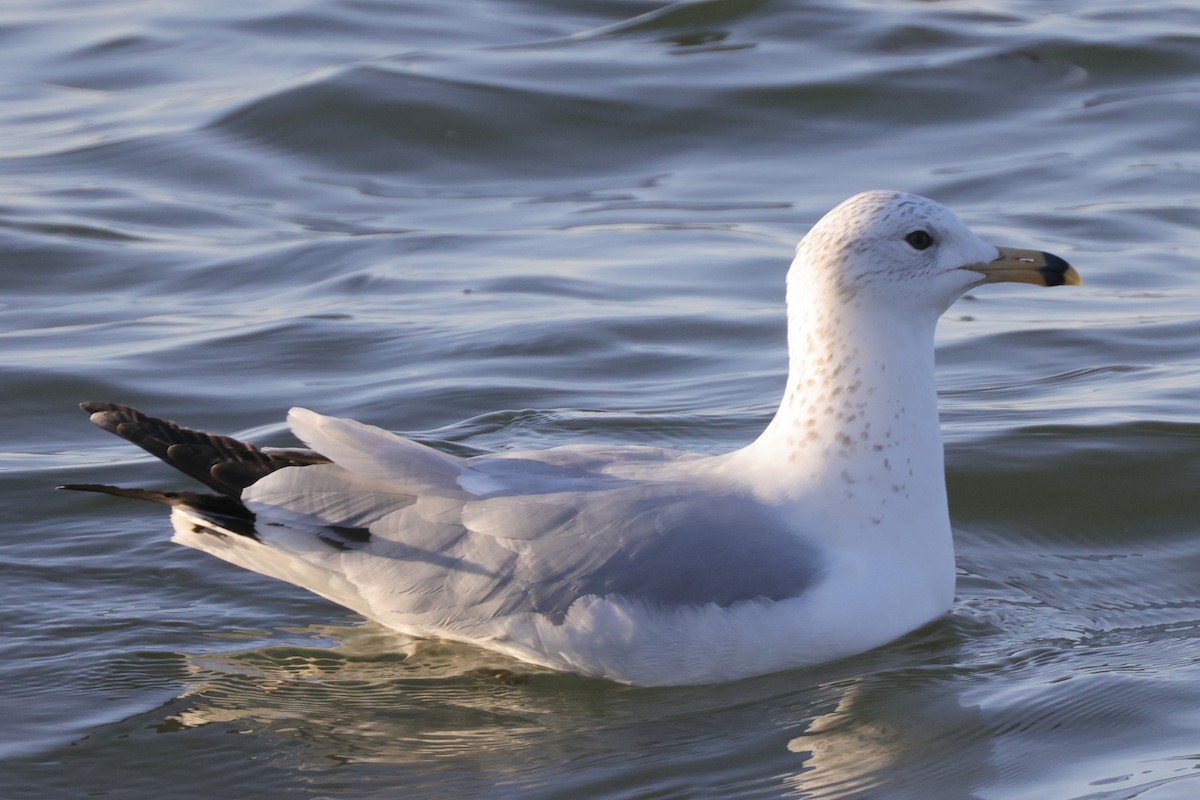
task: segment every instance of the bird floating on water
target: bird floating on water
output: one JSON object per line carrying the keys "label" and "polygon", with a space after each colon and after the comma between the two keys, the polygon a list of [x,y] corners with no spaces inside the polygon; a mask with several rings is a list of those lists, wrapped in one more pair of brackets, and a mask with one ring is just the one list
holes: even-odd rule
{"label": "bird floating on water", "polygon": [[938,318],[961,294],[981,284],[1010,281],[1047,286],[1080,284],[1076,271],[1057,255],[990,246],[943,206],[915,195],[873,190],[850,198],[823,217],[800,242],[787,278],[789,377],[776,415],[756,441],[726,455],[704,456],[652,447],[578,445],[459,458],[369,425],[294,407],[287,416],[292,432],[312,450],[272,449],[181,427],[116,403],[83,403],[93,422],[147,450],[212,490],[168,492],[82,483],[65,487],[149,500],[171,505],[174,541],[302,587],[408,635],[464,641],[547,667],[639,685],[695,684],[727,681],[833,660],[882,645],[943,615],[953,603],[955,571],[934,375],[934,330]]}

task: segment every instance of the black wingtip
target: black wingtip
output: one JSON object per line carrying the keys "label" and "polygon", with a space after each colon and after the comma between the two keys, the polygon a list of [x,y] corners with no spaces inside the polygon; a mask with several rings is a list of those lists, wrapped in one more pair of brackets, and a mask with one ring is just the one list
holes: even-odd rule
{"label": "black wingtip", "polygon": [[203,494],[185,491],[165,491],[150,489],[120,487],[103,484],[63,484],[57,489],[91,492],[150,502],[175,508],[180,507],[190,509],[220,529],[253,539],[258,538],[255,526],[255,515],[236,499],[222,494]]}
{"label": "black wingtip", "polygon": [[87,401],[79,404],[80,409],[89,414],[89,419],[93,424],[102,429],[124,438],[129,438],[121,433],[119,428],[122,424],[131,423],[143,423],[151,421],[144,413],[133,407],[117,403],[98,401]]}

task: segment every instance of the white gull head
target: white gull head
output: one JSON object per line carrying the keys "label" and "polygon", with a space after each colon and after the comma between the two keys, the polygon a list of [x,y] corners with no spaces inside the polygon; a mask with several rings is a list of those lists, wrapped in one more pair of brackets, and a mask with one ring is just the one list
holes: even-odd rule
{"label": "white gull head", "polygon": [[852,196],[825,215],[800,242],[789,277],[789,287],[801,294],[817,294],[833,307],[849,304],[882,304],[934,320],[967,290],[982,283],[1011,280],[1048,285],[1079,282],[1073,270],[1062,260],[1045,253],[999,248],[982,240],[948,209],[925,197],[897,192],[874,190]]}

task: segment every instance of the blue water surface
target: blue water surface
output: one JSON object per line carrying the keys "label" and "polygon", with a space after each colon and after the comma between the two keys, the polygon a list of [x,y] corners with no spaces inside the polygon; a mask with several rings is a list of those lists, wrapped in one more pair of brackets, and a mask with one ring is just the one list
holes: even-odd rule
{"label": "blue water surface", "polygon": [[[0,545],[0,794],[10,798],[108,796],[675,798],[1195,798],[1200,764],[1200,319],[1200,10],[1191,3],[818,1],[270,0],[259,2],[12,0],[0,12],[0,500],[6,519]],[[170,544],[163,509],[53,490],[68,481],[175,488],[184,479],[86,422],[79,400],[121,400],[188,425],[275,445],[294,442],[281,420],[291,404],[371,422],[459,453],[588,442],[646,443],[717,453],[749,442],[772,415],[785,377],[783,278],[796,239],[841,198],[872,187],[931,195],[996,243],[1051,250],[1077,264],[1086,284],[1077,291],[988,286],[954,306],[939,327],[938,370],[959,571],[958,601],[948,617],[884,649],[820,668],[711,687],[639,689],[537,670],[464,646],[407,640],[309,594]]]}

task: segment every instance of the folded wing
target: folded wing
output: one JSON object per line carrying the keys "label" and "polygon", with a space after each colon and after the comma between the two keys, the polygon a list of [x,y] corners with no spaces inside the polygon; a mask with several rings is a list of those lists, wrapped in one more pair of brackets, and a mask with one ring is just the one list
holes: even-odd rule
{"label": "folded wing", "polygon": [[510,457],[489,459],[486,472],[530,470],[555,491],[533,491],[519,473],[482,496],[462,488],[473,469],[472,464],[366,425],[293,410],[291,417],[298,435],[335,463],[275,471],[243,492],[244,503],[257,515],[263,540],[350,529],[360,532],[356,538],[330,537],[326,560],[336,563],[380,617],[407,617],[412,625],[435,628],[474,627],[501,616],[533,612],[561,624],[575,601],[584,596],[614,597],[652,607],[727,605],[753,600],[780,600],[800,595],[820,571],[818,554],[757,501],[740,493],[673,480],[619,480],[603,473],[595,449],[580,451],[589,468],[581,472],[562,449],[553,465]]}

